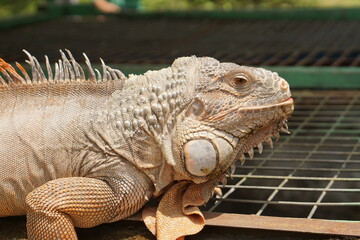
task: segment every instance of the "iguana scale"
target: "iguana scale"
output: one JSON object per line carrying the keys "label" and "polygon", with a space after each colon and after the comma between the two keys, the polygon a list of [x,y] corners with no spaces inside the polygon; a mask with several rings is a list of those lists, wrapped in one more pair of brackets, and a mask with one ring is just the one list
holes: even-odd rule
{"label": "iguana scale", "polygon": [[[288,133],[286,122],[293,110],[293,103],[287,82],[275,73],[259,68],[241,66],[231,63],[221,63],[215,59],[207,57],[184,57],[176,59],[171,66],[157,71],[149,71],[142,75],[131,75],[127,77],[120,71],[106,66],[102,61],[102,71],[94,70],[86,56],[87,76],[69,51],[62,53],[53,70],[46,56],[46,75],[35,57],[25,51],[29,58],[32,77],[18,64],[19,71],[0,59],[0,217],[27,214],[28,239],[77,239],[74,227],[86,228],[122,219],[139,211],[150,198],[164,195],[156,212],[152,214],[145,210],[144,219],[148,226],[159,239],[173,239],[199,231],[203,225],[200,214],[195,206],[201,205],[209,199],[215,186],[224,176],[228,168],[234,169],[235,159],[245,160],[244,152],[252,158],[256,145],[262,152],[262,141],[271,144],[271,136],[278,136],[280,130]],[[179,225],[169,227],[169,218]],[[200,217],[190,218],[194,214]]]}

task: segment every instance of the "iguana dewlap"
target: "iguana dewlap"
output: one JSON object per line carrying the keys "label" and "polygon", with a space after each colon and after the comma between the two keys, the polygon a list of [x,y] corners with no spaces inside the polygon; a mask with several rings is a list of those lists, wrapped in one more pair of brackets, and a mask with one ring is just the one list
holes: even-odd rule
{"label": "iguana dewlap", "polygon": [[35,57],[28,54],[32,77],[17,63],[18,71],[0,58],[0,217],[26,214],[28,238],[32,240],[45,239],[77,239],[74,227],[86,228],[122,219],[135,213],[151,198],[164,194],[156,211],[151,214],[145,214],[145,222],[159,239],[173,239],[200,231],[204,223],[201,213],[196,207],[207,201],[218,181],[222,179],[229,166],[233,171],[236,158],[244,161],[244,152],[253,157],[253,146],[262,151],[262,141],[272,144],[270,136],[278,136],[280,130],[287,132],[286,122],[293,110],[293,103],[287,82],[275,73],[259,68],[241,66],[231,63],[222,63],[212,58],[185,57],[176,59],[170,67],[157,71],[149,71],[142,75],[131,75],[127,78],[118,70],[110,68],[103,63],[101,72],[92,68],[86,56],[87,78],[81,66],[75,61],[70,52],[61,53],[62,57],[52,69],[46,57],[46,76]]}

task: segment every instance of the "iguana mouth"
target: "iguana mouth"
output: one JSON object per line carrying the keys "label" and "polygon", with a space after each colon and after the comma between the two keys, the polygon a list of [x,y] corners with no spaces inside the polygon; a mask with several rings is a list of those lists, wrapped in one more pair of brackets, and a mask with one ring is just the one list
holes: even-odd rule
{"label": "iguana mouth", "polygon": [[[240,138],[237,144],[234,148],[234,153],[230,161],[230,171],[228,171],[231,175],[234,173],[236,160],[240,160],[242,165],[245,161],[245,153],[247,153],[251,161],[254,156],[254,148],[257,147],[260,154],[262,153],[263,149],[263,142],[267,143],[272,150],[273,146],[273,142],[272,137],[277,141],[280,136],[279,132],[283,132],[287,134],[290,134],[287,123],[287,119],[291,114],[293,110],[293,99],[290,97],[278,103],[268,106],[258,108],[271,108],[283,106],[291,106],[283,109],[284,115],[279,120],[273,121],[266,125],[261,128],[253,130],[252,132],[247,135],[247,137]],[[255,107],[251,109],[256,109]]]}
{"label": "iguana mouth", "polygon": [[283,101],[282,102],[282,103],[287,102],[293,102],[293,99],[290,97],[288,98]]}
{"label": "iguana mouth", "polygon": [[273,142],[272,138],[275,138],[276,142],[280,136],[279,132],[283,132],[287,134],[290,134],[287,123],[287,118],[283,118],[282,120],[273,122],[272,123],[261,128],[257,130],[250,135],[246,138],[240,139],[237,145],[234,149],[234,153],[230,161],[229,160],[230,166],[230,171],[227,172],[231,175],[234,174],[235,168],[236,160],[240,160],[241,164],[244,164],[245,160],[245,154],[246,152],[250,160],[252,160],[254,156],[254,148],[258,147],[258,152],[261,154],[263,150],[263,143],[267,143],[272,150],[273,146]]}
{"label": "iguana mouth", "polygon": [[275,122],[260,129],[245,139],[240,139],[239,142],[235,148],[231,159],[228,161],[229,165],[223,172],[227,172],[231,177],[235,173],[236,165],[236,161],[239,160],[243,165],[245,162],[245,153],[249,154],[248,155],[250,160],[252,160],[254,156],[254,148],[257,147],[260,154],[262,153],[263,149],[263,142],[267,143],[272,150],[273,146],[273,142],[272,137],[275,137],[276,142],[280,136],[279,131],[289,134],[287,123],[287,119],[280,120],[282,121]]}
{"label": "iguana mouth", "polygon": [[211,122],[219,121],[223,121],[226,116],[234,112],[239,112],[253,110],[261,110],[273,108],[278,107],[285,105],[293,105],[293,99],[290,97],[289,97],[282,101],[281,101],[278,103],[262,106],[251,106],[247,107],[243,106],[238,106],[232,107],[210,117],[203,118],[200,120]]}

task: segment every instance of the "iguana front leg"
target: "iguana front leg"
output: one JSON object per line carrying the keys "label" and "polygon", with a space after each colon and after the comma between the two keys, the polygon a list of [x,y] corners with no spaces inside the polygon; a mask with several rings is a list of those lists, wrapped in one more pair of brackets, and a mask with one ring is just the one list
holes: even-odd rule
{"label": "iguana front leg", "polygon": [[27,228],[29,240],[37,240],[41,239],[54,240],[73,240],[77,238],[74,226],[85,228],[92,227],[102,223],[112,222],[124,218],[137,212],[145,203],[152,193],[152,186],[148,179],[131,174],[126,173],[120,177],[105,179],[105,181],[97,179],[81,177],[62,178],[51,181],[39,187],[30,193],[26,198],[27,208]]}

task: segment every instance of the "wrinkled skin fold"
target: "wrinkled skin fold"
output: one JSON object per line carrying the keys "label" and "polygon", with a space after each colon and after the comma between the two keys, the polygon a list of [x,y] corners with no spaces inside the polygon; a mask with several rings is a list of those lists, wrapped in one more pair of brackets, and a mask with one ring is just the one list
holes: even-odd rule
{"label": "wrinkled skin fold", "polygon": [[148,207],[143,210],[142,217],[148,229],[159,239],[167,240],[180,239],[185,236],[195,234],[202,230],[205,224],[205,219],[198,207],[202,205],[208,201],[212,194],[211,193],[215,186],[215,182],[210,182],[199,184],[195,184],[188,181],[180,181],[172,186],[163,196],[157,208],[152,208]]}

